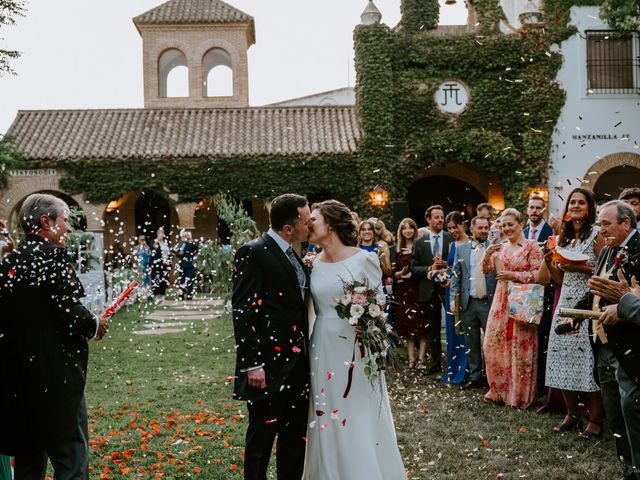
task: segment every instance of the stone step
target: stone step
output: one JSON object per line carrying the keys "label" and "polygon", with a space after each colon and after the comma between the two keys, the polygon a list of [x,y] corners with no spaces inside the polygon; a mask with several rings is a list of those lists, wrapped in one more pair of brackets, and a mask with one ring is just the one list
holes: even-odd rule
{"label": "stone step", "polygon": [[145,317],[146,320],[152,320],[156,321],[169,320],[175,321],[176,320],[211,320],[222,317],[222,314],[210,311],[188,311],[182,312],[159,310],[161,311],[156,311],[150,314]]}
{"label": "stone step", "polygon": [[166,334],[181,333],[186,331],[186,326],[182,328],[160,328],[144,330],[134,331],[134,334],[143,335],[161,335]]}
{"label": "stone step", "polygon": [[143,325],[147,329],[165,329],[179,327],[186,327],[192,325],[192,322],[148,322]]}

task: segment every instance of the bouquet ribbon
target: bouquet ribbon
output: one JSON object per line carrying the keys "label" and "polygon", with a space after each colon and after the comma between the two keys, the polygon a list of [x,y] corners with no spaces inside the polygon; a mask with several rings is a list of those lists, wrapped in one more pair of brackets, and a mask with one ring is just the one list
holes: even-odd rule
{"label": "bouquet ribbon", "polygon": [[[359,335],[357,332],[354,339],[354,344],[353,348],[352,357],[349,367],[348,372],[348,379],[347,384],[345,390],[343,394],[343,398],[347,398],[351,388],[352,384],[353,371],[355,366],[356,345],[359,339]],[[364,346],[361,343],[359,346],[361,358],[364,358],[365,352]]]}
{"label": "bouquet ribbon", "polygon": [[104,319],[113,315],[117,308],[131,296],[134,290],[138,286],[138,282],[132,281],[129,285],[121,294],[102,314],[101,318]]}

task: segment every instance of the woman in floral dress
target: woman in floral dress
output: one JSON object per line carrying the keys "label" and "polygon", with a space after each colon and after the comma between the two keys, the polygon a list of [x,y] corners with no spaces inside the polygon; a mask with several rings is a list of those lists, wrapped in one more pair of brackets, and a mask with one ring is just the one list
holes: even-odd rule
{"label": "woman in floral dress", "polygon": [[508,287],[509,281],[520,283],[535,283],[543,256],[535,240],[525,240],[522,234],[522,215],[515,209],[509,208],[504,211],[501,218],[502,228],[507,241],[488,248],[483,258],[483,270],[486,274],[495,269],[497,285],[491,309],[489,314],[483,347],[488,381],[490,389],[484,397],[488,401],[525,409],[535,400],[537,365],[537,326],[520,324],[509,318]]}

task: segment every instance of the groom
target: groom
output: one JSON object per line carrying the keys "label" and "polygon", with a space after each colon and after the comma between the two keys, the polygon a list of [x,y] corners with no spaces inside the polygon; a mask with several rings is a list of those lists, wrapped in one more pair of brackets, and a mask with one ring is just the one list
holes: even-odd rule
{"label": "groom", "polygon": [[291,243],[306,241],[309,234],[310,211],[306,198],[293,194],[284,194],[272,200],[270,214],[270,228],[267,233],[241,247],[235,255],[232,298],[234,332],[237,350],[234,397],[248,402],[249,422],[246,437],[245,460],[245,479],[265,480],[274,440],[277,434],[277,467],[278,479],[294,480],[302,478],[305,453],[309,387],[308,324],[305,304],[309,283],[309,275],[301,260],[291,248]]}

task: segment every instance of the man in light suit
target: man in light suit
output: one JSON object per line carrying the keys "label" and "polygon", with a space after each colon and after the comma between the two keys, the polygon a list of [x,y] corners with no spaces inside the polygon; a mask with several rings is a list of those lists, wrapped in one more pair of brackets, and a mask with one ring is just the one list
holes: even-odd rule
{"label": "man in light suit", "polygon": [[482,273],[482,258],[488,246],[489,221],[486,217],[476,216],[471,221],[470,229],[474,239],[457,247],[453,268],[450,291],[452,302],[456,294],[460,294],[460,316],[465,335],[469,359],[469,378],[467,382],[462,388],[480,388],[484,386],[482,375],[483,368],[482,355],[481,330],[485,330],[488,316],[496,286],[495,272],[486,275]]}
{"label": "man in light suit", "polygon": [[441,313],[444,290],[442,283],[432,276],[432,271],[447,267],[446,260],[453,238],[448,232],[444,232],[444,208],[439,205],[433,205],[426,210],[425,216],[429,229],[428,234],[416,239],[414,243],[413,257],[411,265],[411,272],[419,281],[419,300],[426,322],[428,339],[430,346],[433,362],[427,374],[438,374],[442,372],[441,320]]}
{"label": "man in light suit", "polygon": [[267,480],[267,470],[274,441],[277,434],[277,476],[279,480],[300,479],[303,473],[309,392],[308,322],[305,301],[309,291],[309,273],[292,247],[292,243],[307,241],[309,233],[310,211],[306,198],[293,194],[284,194],[274,199],[271,204],[269,232],[239,248],[235,256],[232,297],[234,336],[236,340],[236,369],[234,389],[234,398],[247,401],[249,423],[246,435],[245,464],[244,478],[254,480]]}
{"label": "man in light suit", "polygon": [[103,338],[109,326],[108,318],[99,319],[80,303],[84,291],[64,247],[69,229],[69,208],[62,200],[48,194],[34,194],[26,198],[20,210],[19,220],[26,237],[19,247],[0,262],[0,380],[0,412],[4,413],[0,433],[0,453],[15,455],[15,480],[41,480],[45,478],[48,458],[52,463],[55,478],[62,480],[88,480],[88,437],[87,410],[84,393],[88,360],[88,340]]}

